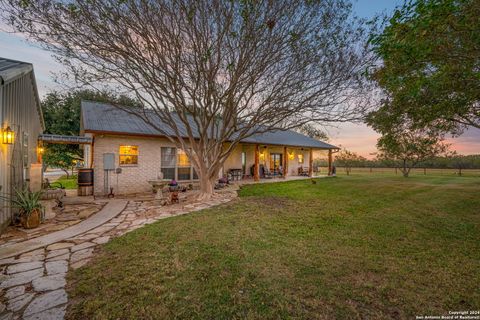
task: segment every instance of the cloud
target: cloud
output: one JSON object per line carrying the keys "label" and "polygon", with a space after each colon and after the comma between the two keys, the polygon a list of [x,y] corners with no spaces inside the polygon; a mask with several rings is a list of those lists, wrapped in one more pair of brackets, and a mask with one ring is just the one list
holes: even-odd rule
{"label": "cloud", "polygon": [[39,93],[42,97],[47,92],[59,87],[53,80],[53,74],[64,70],[63,66],[54,60],[50,53],[40,48],[30,44],[23,38],[18,35],[4,32],[0,32],[0,54],[2,58],[17,60],[32,63],[34,67],[34,71],[39,89]]}

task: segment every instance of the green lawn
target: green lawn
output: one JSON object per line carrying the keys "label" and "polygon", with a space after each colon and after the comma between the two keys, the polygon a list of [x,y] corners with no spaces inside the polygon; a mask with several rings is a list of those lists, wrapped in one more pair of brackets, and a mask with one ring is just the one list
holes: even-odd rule
{"label": "green lawn", "polygon": [[319,179],[315,185],[308,180],[243,187],[240,199],[232,203],[192,214],[164,220],[142,228],[109,242],[88,267],[79,269],[69,275],[69,296],[73,299],[67,315],[71,319],[272,319],[287,318],[310,319],[410,319],[417,315],[440,315],[452,310],[480,310],[480,178],[415,176],[407,179],[399,177],[355,176]]}
{"label": "green lawn", "polygon": [[[57,180],[56,181],[61,183],[64,188],[67,189],[76,189],[78,188],[77,179],[77,175],[70,175],[70,177],[68,179],[66,175],[65,175],[63,176],[62,176]],[[57,183],[56,185],[58,185]]]}

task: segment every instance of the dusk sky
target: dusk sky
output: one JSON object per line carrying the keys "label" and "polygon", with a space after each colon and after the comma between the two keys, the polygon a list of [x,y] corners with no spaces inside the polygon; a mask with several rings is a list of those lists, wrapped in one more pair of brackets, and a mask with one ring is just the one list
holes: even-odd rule
{"label": "dusk sky", "polygon": [[[57,72],[62,70],[62,66],[54,61],[50,53],[29,44],[23,39],[21,35],[0,31],[0,57],[7,58],[33,63],[40,95],[43,96],[48,92],[59,87],[53,81],[52,76]],[[375,145],[378,135],[371,129],[364,125],[358,124],[342,124],[335,127],[326,128],[331,139],[331,143],[356,152],[363,156],[371,158],[376,149]],[[403,2],[402,0],[359,0],[354,3],[354,9],[359,16],[368,18],[378,13],[390,13],[395,7]],[[480,153],[480,130],[476,129],[471,129],[458,138],[454,139],[448,139],[448,142],[452,143],[452,149],[464,154],[469,154]]]}

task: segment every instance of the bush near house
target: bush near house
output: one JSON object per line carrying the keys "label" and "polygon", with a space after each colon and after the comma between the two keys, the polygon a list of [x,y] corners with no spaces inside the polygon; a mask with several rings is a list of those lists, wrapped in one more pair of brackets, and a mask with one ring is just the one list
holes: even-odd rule
{"label": "bush near house", "polygon": [[316,185],[309,180],[246,186],[240,191],[240,198],[228,204],[183,216],[166,219],[139,229],[109,242],[89,265],[69,275],[69,296],[72,300],[67,316],[71,319],[143,319],[147,318],[170,319],[278,319],[284,318],[317,319],[409,319],[419,315],[447,315],[449,310],[478,310],[480,306],[480,216],[478,210],[480,206],[480,179],[471,177],[439,176],[386,177],[370,176],[343,176],[334,178],[317,179]]}

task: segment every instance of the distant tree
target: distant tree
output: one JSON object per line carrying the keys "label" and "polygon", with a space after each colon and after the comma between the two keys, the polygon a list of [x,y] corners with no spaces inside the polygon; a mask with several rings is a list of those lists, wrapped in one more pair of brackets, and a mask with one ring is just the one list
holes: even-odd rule
{"label": "distant tree", "polygon": [[367,161],[367,159],[361,156],[354,152],[349,151],[345,149],[342,149],[335,157],[335,161],[338,166],[341,166],[345,168],[347,175],[349,175],[352,167],[360,166],[364,166],[364,165]]}
{"label": "distant tree", "polygon": [[323,130],[312,124],[308,123],[309,124],[305,124],[300,127],[296,129],[296,131],[312,138],[320,141],[327,142],[330,140],[326,132]]}
{"label": "distant tree", "polygon": [[377,146],[379,153],[378,158],[388,161],[400,169],[404,177],[408,177],[411,169],[421,162],[438,156],[445,153],[449,146],[443,143],[441,137],[437,134],[420,130],[413,130],[406,128],[399,127],[389,132],[384,132],[383,136],[378,139]]}
{"label": "distant tree", "polygon": [[132,94],[141,101],[143,108],[131,112],[170,140],[172,144],[186,152],[199,178],[200,186],[199,199],[209,199],[213,193],[218,174],[225,161],[241,141],[253,135],[295,128],[310,122],[325,123],[360,119],[371,91],[363,75],[375,60],[368,47],[368,26],[354,16],[350,0],[314,1],[285,0],[281,1],[252,0],[226,1],[196,0],[158,1],[116,0],[0,0],[0,12],[15,30],[54,53],[78,83],[99,88],[107,85]]}
{"label": "distant tree", "polygon": [[[64,93],[55,91],[47,94],[41,103],[46,127],[45,133],[51,134],[68,135],[79,135],[80,131],[80,114],[81,100],[93,100],[103,102],[117,103],[129,106],[133,106],[138,105],[138,102],[125,96],[117,96],[110,92],[100,92],[89,90],[80,90]],[[69,178],[69,170],[74,166],[76,162],[82,159],[83,155],[83,151],[78,145],[56,144],[46,144],[43,159],[45,168],[48,166],[63,169]]]}
{"label": "distant tree", "polygon": [[378,110],[370,115],[370,122],[383,122],[386,117],[392,127],[401,125],[406,117],[414,129],[433,129],[446,133],[460,134],[468,126],[480,128],[480,81],[479,72],[480,50],[480,0],[410,0],[396,10],[382,33],[373,36],[371,42],[382,63],[373,73],[373,77],[384,91],[386,96]]}
{"label": "distant tree", "polygon": [[467,168],[469,167],[469,163],[467,157],[463,155],[461,155],[455,152],[453,152],[449,157],[451,160],[452,166],[457,170],[456,174],[459,174],[457,175],[462,176],[462,170]]}

